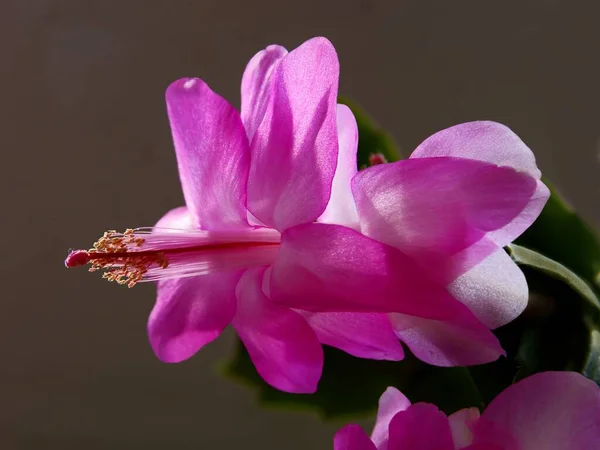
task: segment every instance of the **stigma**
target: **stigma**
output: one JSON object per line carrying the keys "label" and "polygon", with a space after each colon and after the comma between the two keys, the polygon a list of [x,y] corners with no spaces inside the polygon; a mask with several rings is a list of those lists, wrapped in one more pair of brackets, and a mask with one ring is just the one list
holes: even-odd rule
{"label": "stigma", "polygon": [[67,268],[71,268],[89,265],[89,272],[104,271],[103,278],[131,288],[141,281],[155,281],[171,278],[180,278],[211,273],[220,271],[241,269],[272,264],[277,256],[281,236],[277,231],[265,228],[251,228],[221,232],[201,230],[183,230],[152,228],[127,229],[123,234],[113,230],[106,231],[93,245],[90,250],[71,250],[64,262]]}

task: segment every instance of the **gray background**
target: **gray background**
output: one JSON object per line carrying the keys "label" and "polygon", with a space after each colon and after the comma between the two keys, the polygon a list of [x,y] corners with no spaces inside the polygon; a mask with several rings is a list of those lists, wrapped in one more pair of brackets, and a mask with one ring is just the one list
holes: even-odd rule
{"label": "gray background", "polygon": [[407,152],[434,131],[466,120],[493,119],[510,125],[535,151],[541,167],[580,212],[596,224],[600,224],[598,165],[600,127],[599,3],[555,0],[471,1],[278,0],[228,1],[4,0],[0,7],[0,176],[2,203],[0,350],[0,449],[194,449],[250,447],[268,449],[331,448],[331,436],[337,425],[325,425],[312,415],[259,410],[250,391],[218,377],[213,367],[231,351],[232,336],[228,334],[186,363],[166,366],[155,359],[147,343],[144,326],[154,300],[154,286],[145,285],[129,290],[104,282],[82,270],[68,272],[61,263],[69,247],[88,247],[105,229],[152,225],[165,210],[183,203],[162,95],[168,82],[183,76],[200,76],[235,105],[239,104],[239,81],[246,62],[258,49],[275,42],[292,48],[316,34],[331,38],[341,59],[341,92],[357,100],[391,132]]}

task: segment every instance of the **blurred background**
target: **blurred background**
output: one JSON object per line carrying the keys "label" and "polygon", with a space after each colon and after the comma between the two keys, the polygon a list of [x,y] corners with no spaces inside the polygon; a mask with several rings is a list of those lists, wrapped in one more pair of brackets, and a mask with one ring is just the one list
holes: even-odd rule
{"label": "blurred background", "polygon": [[357,101],[391,133],[406,153],[436,130],[475,119],[492,119],[509,125],[535,152],[541,169],[583,216],[598,227],[600,223],[599,153],[600,149],[600,3],[592,1],[538,0],[480,1],[378,0],[253,0],[144,1],[140,0],[4,0],[0,6],[0,181],[2,204],[0,351],[0,449],[123,450],[238,448],[288,449],[331,448],[331,436],[339,424],[325,424],[311,414],[259,409],[252,391],[220,377],[216,369],[232,351],[232,335],[227,333],[188,362],[177,365],[163,365],[153,355],[146,339],[146,320],[154,301],[154,286],[142,284],[131,291],[105,282],[83,270],[67,271],[62,264],[69,247],[87,247],[105,230],[151,225],[167,210],[183,203],[164,105],[164,90],[170,81],[185,76],[199,76],[234,104],[239,105],[239,83],[247,60],[267,44],[278,43],[292,49],[314,35],[327,36],[337,48],[341,64],[341,93]]}

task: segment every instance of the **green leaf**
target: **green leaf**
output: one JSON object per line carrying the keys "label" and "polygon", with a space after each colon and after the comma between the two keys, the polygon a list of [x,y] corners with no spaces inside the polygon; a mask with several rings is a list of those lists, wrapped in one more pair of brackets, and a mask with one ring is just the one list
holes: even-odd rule
{"label": "green leaf", "polygon": [[527,278],[530,289],[530,304],[523,318],[518,319],[521,324],[521,337],[516,357],[521,365],[517,378],[521,378],[544,370],[570,370],[579,372],[600,384],[600,300],[586,281],[565,266],[537,252],[512,243],[508,248],[510,255],[522,268]]}
{"label": "green leaf", "polygon": [[359,136],[358,154],[357,157],[359,170],[369,165],[369,158],[371,154],[382,153],[388,162],[392,162],[401,159],[401,153],[397,145],[389,133],[384,130],[361,108],[355,103],[343,97],[338,98],[339,103],[347,105],[352,111],[357,121]]}
{"label": "green leaf", "polygon": [[410,354],[401,362],[376,361],[357,358],[333,348],[325,347],[325,365],[318,391],[311,395],[290,394],[279,391],[266,384],[257,373],[242,343],[238,341],[234,358],[225,365],[224,374],[256,389],[260,402],[265,406],[307,410],[312,411],[326,418],[350,418],[363,417],[376,411],[378,399],[388,386],[394,386],[398,388],[414,402],[424,401],[434,403],[441,409],[449,414],[461,408],[482,405],[482,398],[468,370],[460,367],[446,368],[430,366],[420,361]]}
{"label": "green leaf", "polygon": [[544,179],[544,183],[551,189],[551,196],[539,217],[525,233],[514,242],[519,245],[535,250],[548,257],[562,264],[586,280],[593,284],[593,288],[597,293],[600,288],[600,241],[595,233],[566,203],[548,181]]}

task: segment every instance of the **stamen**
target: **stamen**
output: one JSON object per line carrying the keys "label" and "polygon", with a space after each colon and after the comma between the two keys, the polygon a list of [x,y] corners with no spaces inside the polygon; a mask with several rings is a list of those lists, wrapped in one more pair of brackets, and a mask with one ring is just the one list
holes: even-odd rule
{"label": "stamen", "polygon": [[[175,230],[152,228],[127,229],[123,234],[110,229],[96,242],[90,250],[75,250],[70,252],[65,261],[65,266],[69,268],[90,264],[89,272],[104,270],[103,278],[132,287],[138,282],[190,276],[221,270],[269,264],[280,243],[280,235],[275,230],[259,229],[240,232],[218,233],[196,230]],[[172,265],[173,269],[165,270]]]}

